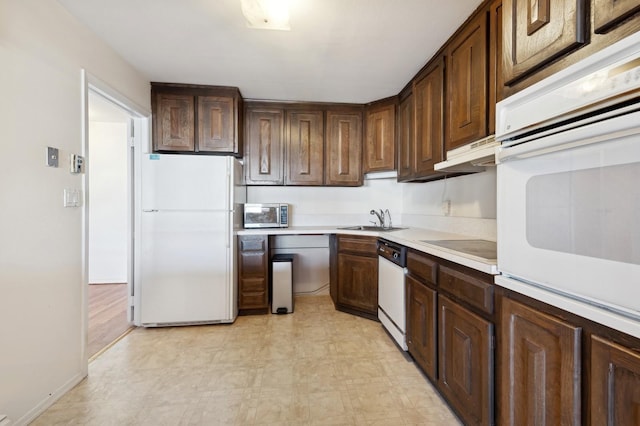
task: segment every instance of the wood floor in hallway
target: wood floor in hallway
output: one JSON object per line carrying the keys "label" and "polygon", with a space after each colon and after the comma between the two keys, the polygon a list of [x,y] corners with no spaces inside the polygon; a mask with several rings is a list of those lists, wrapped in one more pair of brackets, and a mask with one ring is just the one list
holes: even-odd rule
{"label": "wood floor in hallway", "polygon": [[118,283],[116,284],[95,284],[89,285],[88,300],[89,321],[88,336],[88,354],[90,358],[111,343],[129,329],[130,325],[127,321],[127,283]]}

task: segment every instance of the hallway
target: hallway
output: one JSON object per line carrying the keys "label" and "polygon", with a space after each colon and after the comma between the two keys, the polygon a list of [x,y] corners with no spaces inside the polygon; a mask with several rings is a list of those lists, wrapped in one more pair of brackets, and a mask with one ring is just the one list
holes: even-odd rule
{"label": "hallway", "polygon": [[121,283],[119,284],[97,284],[89,285],[88,298],[89,325],[88,328],[88,356],[91,358],[114,341],[130,328],[130,324],[127,321],[127,283]]}

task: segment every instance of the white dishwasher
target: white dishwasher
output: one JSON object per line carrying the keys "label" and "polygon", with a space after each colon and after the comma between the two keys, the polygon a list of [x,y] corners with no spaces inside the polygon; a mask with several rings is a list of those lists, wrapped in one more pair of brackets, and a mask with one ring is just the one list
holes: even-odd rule
{"label": "white dishwasher", "polygon": [[406,321],[405,281],[404,281],[406,261],[406,247],[388,241],[380,238],[378,241],[379,268],[378,285],[378,317],[383,326],[403,350],[408,350],[405,337]]}

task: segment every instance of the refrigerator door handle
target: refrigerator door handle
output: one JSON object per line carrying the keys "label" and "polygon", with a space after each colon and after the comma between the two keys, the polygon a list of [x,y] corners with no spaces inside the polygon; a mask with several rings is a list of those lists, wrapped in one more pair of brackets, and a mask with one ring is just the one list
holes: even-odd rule
{"label": "refrigerator door handle", "polygon": [[231,167],[227,167],[226,180],[226,185],[225,187],[227,192],[226,201],[226,210],[232,210],[233,208],[233,193],[234,189],[232,185],[232,178],[231,174],[233,171]]}
{"label": "refrigerator door handle", "polygon": [[225,239],[226,247],[230,249],[231,239],[231,235],[233,232],[233,230],[229,228],[231,227],[230,222],[231,215],[234,213],[229,213],[225,215]]}
{"label": "refrigerator door handle", "polygon": [[141,211],[146,212],[158,212],[158,210],[156,209],[144,209]]}

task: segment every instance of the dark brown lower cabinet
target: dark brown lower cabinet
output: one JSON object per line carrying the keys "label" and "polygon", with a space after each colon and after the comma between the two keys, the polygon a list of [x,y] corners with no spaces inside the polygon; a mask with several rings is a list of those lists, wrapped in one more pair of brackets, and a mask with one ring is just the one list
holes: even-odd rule
{"label": "dark brown lower cabinet", "polygon": [[592,425],[623,426],[640,425],[640,354],[610,341],[597,336],[591,336],[591,360],[590,413]]}
{"label": "dark brown lower cabinet", "polygon": [[377,237],[349,235],[338,235],[332,237],[331,248],[331,273],[330,292],[335,303],[336,309],[371,319],[377,320],[378,290],[378,270]]}
{"label": "dark brown lower cabinet", "polygon": [[360,310],[373,314],[377,314],[377,259],[355,255],[340,253],[338,257],[339,282],[338,293],[337,297],[340,304],[347,305]]}
{"label": "dark brown lower cabinet", "polygon": [[249,235],[238,237],[238,305],[239,313],[243,314],[250,313],[267,313],[269,306],[268,279],[269,275],[268,262],[269,253],[268,244],[268,236],[264,235]]}
{"label": "dark brown lower cabinet", "polygon": [[501,395],[500,425],[537,425],[550,424],[579,425],[581,421],[580,389],[581,361],[581,329],[551,316],[512,300],[505,298],[502,305],[501,331],[501,363],[500,367],[502,390]]}
{"label": "dark brown lower cabinet", "polygon": [[438,294],[439,326],[439,356],[438,387],[441,392],[457,412],[466,425],[489,425],[493,423],[493,324],[444,296]]}
{"label": "dark brown lower cabinet", "polygon": [[416,362],[434,383],[437,379],[437,324],[436,320],[437,310],[436,306],[437,296],[435,291],[411,276],[412,275],[406,275],[407,321],[406,335],[408,350]]}

